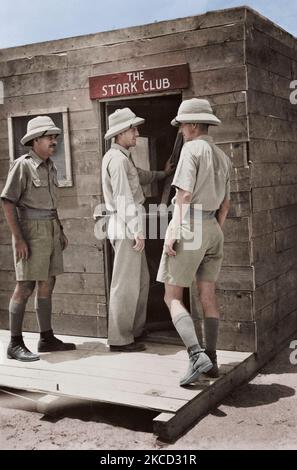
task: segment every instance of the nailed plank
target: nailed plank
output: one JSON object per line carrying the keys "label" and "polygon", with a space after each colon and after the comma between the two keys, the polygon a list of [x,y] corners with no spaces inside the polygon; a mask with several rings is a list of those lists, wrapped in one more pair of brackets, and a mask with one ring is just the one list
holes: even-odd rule
{"label": "nailed plank", "polygon": [[255,139],[273,140],[289,142],[297,142],[297,121],[287,121],[272,117],[262,116],[254,114],[250,122],[250,135],[251,139],[257,138]]}
{"label": "nailed plank", "polygon": [[4,271],[0,270],[0,291],[10,291],[12,292],[14,290],[16,282],[15,279],[15,275],[14,271]]}
{"label": "nailed plank", "polygon": [[228,347],[229,348],[236,351],[256,351],[256,323],[252,321],[244,322],[238,322],[220,321],[220,331],[218,341],[218,348],[221,349]]}
{"label": "nailed plank", "polygon": [[221,144],[218,145],[231,159],[234,168],[244,167],[247,166],[247,155],[246,148],[247,144],[245,143],[240,143],[239,142],[235,143]]}
{"label": "nailed plank", "polygon": [[98,152],[98,131],[96,127],[92,129],[88,129],[82,130],[78,129],[70,132],[70,142],[74,152]]}
{"label": "nailed plank", "polygon": [[109,61],[99,64],[95,64],[91,66],[91,72],[90,76],[94,76],[101,75],[116,73],[147,69],[165,66],[172,66],[172,64],[183,64],[187,62],[186,55],[186,51],[182,50],[168,52],[167,54],[157,53],[146,55],[143,57],[132,57],[116,61]]}
{"label": "nailed plank", "polygon": [[[192,73],[192,83],[193,81],[192,89],[195,96],[215,95],[216,94],[227,93],[247,90],[246,75],[246,66],[238,66],[236,67],[227,67],[224,69],[214,70]],[[189,90],[189,92],[185,91],[185,99],[192,91]]]}
{"label": "nailed plank", "polygon": [[295,163],[297,156],[297,142],[286,142],[276,141],[261,139],[252,139],[249,143],[250,157],[251,161],[261,163]]}
{"label": "nailed plank", "polygon": [[283,183],[281,183],[281,171],[282,173],[281,165],[277,163],[255,163],[251,165],[251,184],[253,188],[260,187],[265,187],[278,186]]}
{"label": "nailed plank", "polygon": [[[88,196],[80,195],[75,196],[71,196],[69,197],[65,196],[60,197],[59,202],[59,207],[58,211],[60,219],[90,218],[93,217],[94,209],[101,201],[102,203],[102,198],[97,195]],[[67,193],[68,188],[64,188],[63,195]]]}
{"label": "nailed plank", "polygon": [[290,269],[276,279],[276,284],[277,296],[280,297],[286,295],[291,292],[295,290],[297,282],[297,270],[296,266],[292,266],[291,269]]}
{"label": "nailed plank", "polygon": [[46,93],[42,93],[18,96],[13,98],[5,97],[4,104],[0,108],[0,119],[6,119],[8,115],[18,113],[29,114],[39,109],[49,109],[53,107],[53,104],[58,103],[62,107],[68,107],[70,112],[77,111],[92,110],[97,105],[91,102],[89,95],[89,91],[86,87],[85,89],[75,89],[63,91],[54,91]]}
{"label": "nailed plank", "polygon": [[290,313],[283,318],[282,322],[280,322],[277,326],[276,334],[278,344],[282,342],[291,338],[296,338],[296,334],[297,314],[297,308],[296,310]]}
{"label": "nailed plank", "polygon": [[297,163],[287,163],[281,166],[281,178],[280,183],[283,185],[297,184]]}
{"label": "nailed plank", "polygon": [[252,193],[253,211],[255,212],[265,210],[278,208],[293,205],[297,203],[297,193],[296,189],[297,185],[282,185],[284,186],[279,186],[260,188],[253,188]]}
{"label": "nailed plank", "polygon": [[103,45],[107,45],[140,39],[158,37],[179,32],[203,29],[243,22],[245,17],[245,8],[240,7],[233,9],[206,13],[206,14],[168,21],[156,22],[151,24],[127,28],[87,35],[46,42],[0,50],[0,61],[38,55],[59,53],[91,46]]}
{"label": "nailed plank", "polygon": [[[5,220],[2,218],[0,218],[0,244],[3,245],[10,245],[11,243],[11,233],[7,224],[6,220]],[[1,191],[1,187],[0,189]]]}
{"label": "nailed plank", "polygon": [[80,67],[57,70],[46,71],[24,75],[8,77],[4,78],[3,81],[5,89],[5,97],[13,97],[25,95],[30,95],[60,91],[77,89],[78,88],[88,88],[88,79],[91,74],[91,68],[87,66]]}
{"label": "nailed plank", "polygon": [[290,205],[290,206],[274,209],[270,211],[273,230],[276,231],[281,230],[287,227],[290,227],[296,225],[296,223],[297,205]]}
{"label": "nailed plank", "polygon": [[250,230],[249,217],[234,218],[228,217],[225,222],[223,228],[225,242],[241,242],[248,241],[251,235]]}
{"label": "nailed plank", "polygon": [[251,196],[249,191],[241,192],[231,193],[231,206],[229,212],[229,216],[232,217],[245,217],[250,215],[252,211],[251,202]]}
{"label": "nailed plank", "polygon": [[276,251],[275,236],[273,232],[272,233],[268,233],[261,236],[255,237],[252,240],[252,242],[253,262],[257,262],[273,255]]}
{"label": "nailed plank", "polygon": [[[203,29],[192,31],[183,32],[162,36],[155,38],[143,38],[141,41],[137,40],[124,43],[116,43],[109,46],[96,46],[67,52],[68,66],[77,66],[109,62],[111,58],[114,61],[125,59],[141,57],[158,53],[169,53],[173,51],[184,50],[199,48],[199,54],[204,55],[206,47],[208,48],[225,45],[233,44],[240,41],[243,46],[243,41],[244,29],[243,24],[235,24],[233,25],[223,26],[210,29]],[[237,49],[233,55],[236,55]],[[209,54],[213,55],[211,50]],[[215,56],[215,48],[213,53]]]}
{"label": "nailed plank", "polygon": [[235,119],[231,118],[224,121],[221,126],[218,126],[210,131],[210,135],[213,136],[215,141],[222,142],[245,142],[248,138],[248,126],[247,117],[240,118]]}
{"label": "nailed plank", "polygon": [[67,196],[73,196],[75,195],[88,196],[102,195],[102,186],[100,176],[95,174],[90,174],[84,175],[74,174],[74,185],[72,188],[68,188]]}
{"label": "nailed plank", "polygon": [[276,251],[278,252],[286,250],[293,247],[297,244],[297,226],[295,226],[276,232],[275,235],[275,239]]}
{"label": "nailed plank", "polygon": [[254,212],[252,216],[252,223],[251,221],[252,229],[252,233],[253,237],[257,237],[266,234],[270,234],[273,230],[272,219],[270,211],[265,210],[267,211],[261,211],[256,213]]}
{"label": "nailed plank", "polygon": [[269,281],[274,279],[288,271],[293,268],[297,260],[296,248],[292,248],[280,253],[275,253],[270,256],[255,263],[255,278],[256,286],[259,286]]}
{"label": "nailed plank", "polygon": [[260,310],[256,312],[257,331],[260,335],[261,334],[263,330],[269,329],[271,328],[278,323],[278,317],[279,313],[276,307],[276,303],[273,303]]}
{"label": "nailed plank", "polygon": [[3,270],[13,270],[14,268],[13,258],[12,249],[11,245],[0,245],[0,269]]}
{"label": "nailed plank", "polygon": [[273,303],[277,298],[278,294],[277,293],[276,282],[277,281],[273,280],[266,283],[261,286],[257,287],[254,293],[254,308],[255,312],[256,312]]}
{"label": "nailed plank", "polygon": [[74,218],[70,218],[65,219],[61,217],[59,219],[63,220],[63,224],[64,230],[71,245],[83,245],[92,246],[97,243],[101,247],[100,241],[95,238],[94,233],[94,219],[90,217]]}
{"label": "nailed plank", "polygon": [[[131,394],[131,398],[135,404],[137,396],[139,400],[139,406],[146,407],[147,402],[147,398],[151,398],[150,403],[155,400],[157,407],[161,406],[164,401],[164,408],[166,411],[166,406],[164,398],[168,398],[168,405],[175,406],[174,412],[188,400],[197,395],[197,390],[184,389],[178,386],[177,380],[174,384],[153,384],[159,386],[152,388],[152,384],[141,381],[133,380],[128,376],[119,377],[120,374],[116,374],[106,377],[101,374],[93,374],[87,374],[88,382],[83,389],[88,393],[96,393],[96,389],[98,385],[98,381],[100,381],[100,390],[107,397],[113,397],[113,391],[121,392],[125,395]],[[61,371],[56,368],[51,368],[48,370],[26,368],[25,371],[18,369],[4,365],[1,365],[1,372],[6,376],[16,377],[15,375],[35,378],[39,373],[41,378],[46,376],[49,372],[59,386],[59,391],[63,392],[62,388],[65,384],[70,391],[72,386],[72,392],[76,397],[77,391],[81,389],[79,384],[84,383],[85,373],[79,373],[76,368],[76,372],[65,370]],[[105,367],[109,368],[109,361],[105,360]]]}
{"label": "nailed plank", "polygon": [[[93,337],[107,337],[107,319],[104,317],[80,315],[65,314],[67,315],[53,315],[52,318],[53,328],[56,334],[60,334],[77,335]],[[26,312],[23,329],[24,331],[39,332],[39,328],[36,317],[36,313]],[[9,323],[8,312],[4,310],[0,310],[0,328],[9,329]]]}
{"label": "nailed plank", "polygon": [[248,90],[254,90],[265,93],[282,98],[288,100],[290,92],[290,85],[291,79],[277,75],[272,72],[256,67],[252,65],[248,64],[247,66],[248,82]]}
{"label": "nailed plank", "polygon": [[223,266],[251,266],[251,254],[250,250],[251,250],[249,242],[244,242],[240,243],[238,242],[228,243],[224,242],[224,253]]}
{"label": "nailed plank", "polygon": [[80,378],[72,377],[70,381],[61,374],[55,374],[56,381],[43,382],[48,373],[44,374],[40,371],[34,377],[32,370],[29,377],[24,377],[9,375],[4,371],[1,375],[1,382],[3,386],[8,386],[14,388],[34,389],[40,391],[46,391],[55,392],[59,391],[59,395],[64,395],[86,399],[97,400],[106,403],[114,403],[118,404],[138,407],[140,406],[149,409],[160,411],[176,411],[183,404],[183,400],[165,397],[151,397],[147,395],[119,390],[115,387],[104,389],[104,385],[100,384],[101,379],[89,377],[88,384],[82,382]]}
{"label": "nailed plank", "polygon": [[227,375],[212,383],[211,388],[211,393],[204,392],[199,395],[199,401],[197,397],[190,401],[173,416],[167,413],[160,415],[154,419],[154,433],[164,440],[173,440],[188,428],[193,423],[197,420],[197,416],[201,416],[207,410],[214,408],[216,404],[220,402],[232,389],[241,383],[257,369],[254,355],[251,355],[241,364],[229,371]]}
{"label": "nailed plank", "polygon": [[288,32],[283,29],[277,25],[267,18],[261,15],[257,12],[250,8],[246,8],[246,23],[248,26],[252,26],[270,37],[278,41],[294,51],[296,54],[296,38]]}
{"label": "nailed plank", "polygon": [[82,152],[76,147],[72,153],[73,163],[73,172],[78,175],[96,175],[99,181],[101,180],[101,158],[99,152],[93,151],[88,151]]}
{"label": "nailed plank", "polygon": [[81,245],[68,245],[67,249],[63,253],[64,265],[64,269],[65,273],[80,273],[104,273],[104,260],[103,256],[102,247],[100,244],[91,246]]}
{"label": "nailed plank", "polygon": [[22,58],[17,60],[8,60],[0,63],[0,76],[2,78],[11,76],[20,75],[39,72],[46,70],[53,70],[66,68],[68,64],[68,60],[67,55],[59,55],[50,54],[46,55]]}
{"label": "nailed plank", "polygon": [[[252,292],[236,291],[231,291],[217,290],[216,294],[219,307],[220,315],[221,320],[228,322],[247,322],[253,320],[252,301]],[[195,317],[199,318],[200,320],[203,319],[203,311],[202,306],[196,293],[195,296],[195,291],[192,291],[193,299],[196,305],[195,313]],[[224,347],[228,347],[225,344]]]}
{"label": "nailed plank", "polygon": [[68,274],[67,272],[62,275],[58,276],[55,288],[55,292],[60,293],[73,293],[105,295],[105,291],[104,278],[103,274],[75,273]]}
{"label": "nailed plank", "polygon": [[279,322],[282,322],[285,317],[297,309],[297,297],[295,292],[293,291],[284,296],[284,295],[277,299],[276,306],[277,313]]}
{"label": "nailed plank", "polygon": [[[105,295],[105,287],[103,274],[85,273],[65,273],[57,276],[57,282],[55,288],[55,293],[78,294]],[[0,291],[12,291],[15,287],[15,273],[12,271],[0,271]]]}
{"label": "nailed plank", "polygon": [[[246,104],[246,93],[241,91],[236,91],[234,92],[225,93],[221,94],[211,95],[204,97],[209,100],[212,106],[216,107],[217,110],[219,106],[227,104],[232,104],[236,103],[241,104],[241,105]],[[240,112],[240,116],[242,113],[242,106],[239,106]]]}
{"label": "nailed plank", "polygon": [[218,289],[227,290],[234,290],[239,291],[237,290],[248,291],[253,291],[255,287],[254,280],[254,272],[253,267],[223,267],[220,274],[217,285]]}
{"label": "nailed plank", "polygon": [[77,130],[96,129],[98,128],[96,109],[95,108],[88,110],[76,111],[72,111],[69,115],[69,127],[71,131]]}
{"label": "nailed plank", "polygon": [[[259,91],[249,89],[247,93],[248,107],[249,112],[251,115],[256,114],[267,116],[271,116],[290,121],[297,121],[297,113],[296,106],[290,103],[289,98],[283,98]],[[250,119],[253,119],[252,115]]]}
{"label": "nailed plank", "polygon": [[[87,295],[79,294],[58,294],[54,292],[52,299],[52,310],[54,314],[63,315],[71,314],[74,315],[106,317],[107,313],[106,302],[105,296],[101,296],[88,294]],[[2,310],[8,310],[9,303],[11,296],[11,292],[5,291],[0,291],[0,304]],[[26,307],[26,312],[35,312],[34,301],[34,295],[29,300]]]}
{"label": "nailed plank", "polygon": [[[255,28],[247,28],[246,43],[246,62],[260,68],[264,69],[287,78],[292,79],[291,58],[286,56],[272,48],[271,45],[269,36],[259,31]],[[296,55],[296,61],[297,59],[297,53]]]}

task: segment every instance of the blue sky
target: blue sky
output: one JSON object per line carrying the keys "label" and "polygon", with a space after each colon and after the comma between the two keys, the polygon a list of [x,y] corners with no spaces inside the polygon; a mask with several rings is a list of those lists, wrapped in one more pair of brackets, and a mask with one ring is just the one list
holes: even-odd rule
{"label": "blue sky", "polygon": [[207,11],[234,7],[244,4],[252,7],[297,37],[297,0],[176,0],[51,0],[46,2],[42,0],[0,0],[0,48],[12,47],[19,45],[87,34],[126,27],[203,13]]}

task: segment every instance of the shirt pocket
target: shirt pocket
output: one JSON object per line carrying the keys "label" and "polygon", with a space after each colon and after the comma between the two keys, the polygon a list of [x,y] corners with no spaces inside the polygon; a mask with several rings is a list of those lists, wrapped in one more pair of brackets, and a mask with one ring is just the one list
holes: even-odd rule
{"label": "shirt pocket", "polygon": [[129,170],[128,177],[129,184],[133,194],[134,193],[138,188],[140,184],[139,179],[138,173],[136,167],[131,164],[131,166]]}
{"label": "shirt pocket", "polygon": [[59,188],[59,182],[57,177],[56,174],[53,178],[53,182],[56,187]]}
{"label": "shirt pocket", "polygon": [[44,179],[34,178],[32,179],[32,183],[35,188],[48,187],[48,180]]}

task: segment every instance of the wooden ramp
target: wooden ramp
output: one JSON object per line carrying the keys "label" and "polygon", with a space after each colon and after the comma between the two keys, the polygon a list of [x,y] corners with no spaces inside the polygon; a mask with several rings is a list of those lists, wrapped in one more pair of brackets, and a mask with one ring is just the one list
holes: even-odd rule
{"label": "wooden ramp", "polygon": [[[105,339],[59,336],[62,340],[74,342],[77,346],[77,350],[68,352],[43,353],[39,362],[23,363],[6,358],[6,350],[9,339],[9,332],[0,330],[0,386],[42,392],[50,395],[72,397],[152,410],[159,413],[153,421],[154,433],[164,440],[171,440],[177,437],[215,405],[237,385],[248,378],[254,371],[254,353],[219,351],[218,356],[220,375],[219,379],[208,379],[203,375],[198,384],[185,388],[179,387],[179,378],[185,373],[188,364],[187,353],[181,346],[155,343],[147,343],[147,351],[135,353],[110,353]],[[37,342],[39,335],[32,333],[25,333],[25,344],[33,351],[37,351]]]}

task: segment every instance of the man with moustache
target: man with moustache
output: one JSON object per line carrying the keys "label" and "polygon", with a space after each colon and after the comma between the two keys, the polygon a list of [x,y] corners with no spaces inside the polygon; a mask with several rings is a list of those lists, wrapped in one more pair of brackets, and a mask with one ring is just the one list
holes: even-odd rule
{"label": "man with moustache", "polygon": [[65,343],[55,337],[53,333],[51,322],[52,305],[51,298],[57,275],[63,273],[63,261],[62,252],[67,246],[68,242],[57,214],[57,195],[58,189],[57,170],[51,158],[54,154],[57,144],[57,136],[62,133],[49,116],[39,116],[28,121],[26,134],[21,140],[21,144],[31,148],[29,152],[14,161],[10,169],[5,186],[1,194],[2,203],[7,222],[12,233],[12,241],[16,278],[17,283],[9,305],[9,318],[11,338],[7,351],[7,358],[27,362],[39,360],[39,355],[33,353],[25,346],[22,335],[23,320],[27,301],[36,287],[35,305],[40,332],[40,339],[38,343],[38,352],[44,352],[74,350],[76,345],[69,343]]}

